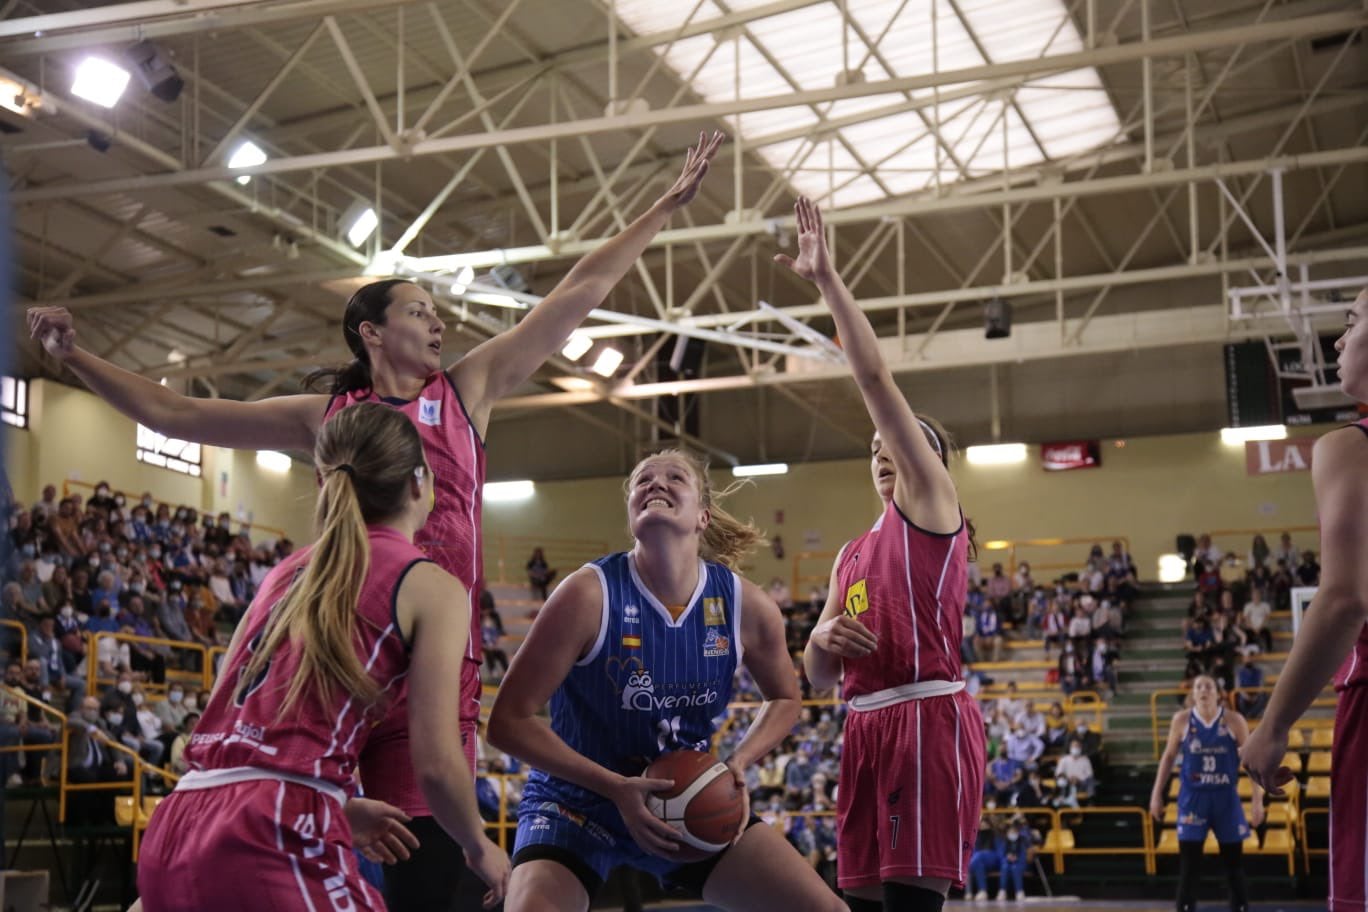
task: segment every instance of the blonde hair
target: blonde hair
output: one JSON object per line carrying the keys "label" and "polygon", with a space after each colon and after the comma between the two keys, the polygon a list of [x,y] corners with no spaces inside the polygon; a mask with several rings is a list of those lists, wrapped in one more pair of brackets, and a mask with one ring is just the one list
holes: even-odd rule
{"label": "blonde hair", "polygon": [[253,652],[235,687],[238,701],[258,685],[274,652],[287,640],[300,650],[300,663],[289,685],[281,712],[289,711],[307,690],[327,703],[337,687],[367,707],[378,700],[381,692],[356,651],[357,604],[371,564],[367,524],[390,518],[402,510],[411,480],[426,469],[421,440],[411,422],[400,412],[376,403],[363,403],[344,409],[321,427],[315,446],[315,464],[322,482],[314,522],[319,534],[307,561],[272,611],[264,628],[248,647]]}
{"label": "blonde hair", "polygon": [[709,512],[711,521],[701,534],[700,553],[705,559],[723,564],[734,571],[743,559],[765,540],[765,534],[751,523],[742,521],[723,509],[720,502],[744,486],[744,482],[738,481],[721,490],[714,489],[711,482],[708,463],[701,457],[689,451],[678,448],[668,448],[646,456],[633,469],[624,484],[624,492],[630,494],[631,484],[643,464],[652,459],[663,457],[677,457],[688,465],[696,479],[702,508]]}

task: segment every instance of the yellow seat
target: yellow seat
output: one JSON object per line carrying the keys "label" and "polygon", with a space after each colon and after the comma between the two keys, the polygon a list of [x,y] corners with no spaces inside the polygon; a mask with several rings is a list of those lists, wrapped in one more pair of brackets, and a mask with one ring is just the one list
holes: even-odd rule
{"label": "yellow seat", "polygon": [[1314,750],[1328,750],[1332,748],[1334,732],[1333,728],[1317,728],[1310,731],[1310,747]]}
{"label": "yellow seat", "polygon": [[116,796],[114,799],[114,816],[117,825],[124,827],[132,827],[134,818],[133,800],[131,796]]}
{"label": "yellow seat", "polygon": [[1045,835],[1042,851],[1046,853],[1051,853],[1061,850],[1066,852],[1071,851],[1075,848],[1075,840],[1074,835],[1070,829],[1052,829]]}
{"label": "yellow seat", "polygon": [[1170,780],[1167,792],[1167,797],[1170,801],[1176,799],[1180,788],[1181,782],[1180,777],[1174,775]]}
{"label": "yellow seat", "polygon": [[145,796],[142,800],[142,805],[140,817],[140,822],[143,826],[150,820],[153,813],[159,805],[164,800],[164,796]]}
{"label": "yellow seat", "polygon": [[1309,799],[1329,800],[1331,788],[1331,779],[1327,776],[1313,776],[1308,780],[1305,797]]}
{"label": "yellow seat", "polygon": [[1318,751],[1310,753],[1306,768],[1307,772],[1312,775],[1328,775],[1331,771],[1331,754],[1327,751]]}
{"label": "yellow seat", "polygon": [[[1287,802],[1275,802],[1265,807],[1265,817],[1267,824],[1271,827],[1286,827],[1295,819]],[[1252,805],[1246,803],[1244,810],[1247,821],[1252,818]]]}
{"label": "yellow seat", "polygon": [[1300,753],[1288,753],[1283,757],[1282,765],[1288,768],[1295,774],[1301,774],[1303,770],[1303,761]]}
{"label": "yellow seat", "polygon": [[[1175,829],[1166,828],[1161,831],[1156,851],[1161,854],[1177,854],[1179,850],[1179,844],[1178,835]],[[1204,854],[1219,854],[1219,845],[1216,840],[1214,833],[1208,832],[1204,845]]]}

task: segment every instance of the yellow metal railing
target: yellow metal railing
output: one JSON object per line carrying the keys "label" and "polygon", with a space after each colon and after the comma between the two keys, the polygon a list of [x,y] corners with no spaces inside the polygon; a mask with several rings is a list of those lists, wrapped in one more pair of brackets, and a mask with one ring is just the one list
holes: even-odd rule
{"label": "yellow metal railing", "polygon": [[[1011,574],[1022,560],[1030,564],[1033,576],[1039,571],[1078,571],[1087,563],[1086,555],[1075,555],[1067,560],[1045,561],[1045,557],[1062,555],[1040,555],[1036,553],[1044,549],[1053,549],[1068,546],[1085,546],[1090,549],[1092,545],[1107,543],[1103,546],[1109,551],[1111,541],[1120,541],[1126,553],[1130,553],[1129,537],[1122,535],[1059,538],[1003,539],[986,541],[980,544],[980,563],[989,565],[999,562],[1004,563],[1004,571]],[[1006,551],[1006,560],[999,560],[999,553]]]}
{"label": "yellow metal railing", "polygon": [[19,646],[19,661],[21,665],[27,662],[28,655],[27,646],[27,637],[28,633],[27,629],[22,622],[15,620],[0,620],[0,626],[10,628],[17,631]]}
{"label": "yellow metal railing", "polygon": [[[67,721],[66,715],[48,704],[33,698],[20,690],[1,684],[4,694],[20,701],[27,706],[37,708],[40,712],[54,719],[60,733],[65,730]],[[66,764],[65,738],[60,735],[54,743],[28,745],[20,744],[0,749],[0,753],[27,753],[58,752],[60,756],[59,761],[64,772]],[[45,770],[40,773],[43,784],[49,784]],[[59,776],[64,774],[59,771]]]}
{"label": "yellow metal railing", "polygon": [[160,776],[167,783],[173,785],[181,778],[169,770],[151,765],[143,760],[138,752],[97,732],[86,736],[98,738],[106,748],[130,758],[129,767],[132,779],[105,782],[73,783],[68,782],[68,769],[66,759],[69,753],[69,741],[74,729],[66,728],[62,740],[63,759],[60,785],[59,820],[65,822],[69,794],[74,793],[97,792],[101,791],[120,792],[131,789],[133,814],[131,823],[132,835],[132,860],[137,861],[142,833],[150,820],[150,815],[144,814],[143,791],[143,777],[148,774]]}
{"label": "yellow metal railing", "polygon": [[1059,825],[1062,829],[1065,816],[1136,815],[1140,818],[1142,847],[1111,846],[1101,847],[1076,847],[1060,850],[1058,856],[1059,872],[1063,873],[1063,856],[1069,854],[1082,856],[1093,855],[1116,855],[1135,854],[1143,857],[1146,873],[1152,875],[1156,873],[1156,852],[1151,818],[1147,809],[1133,806],[1087,806],[1076,808],[1062,808],[1057,811]]}
{"label": "yellow metal railing", "polygon": [[508,585],[523,585],[527,583],[526,564],[536,548],[541,548],[548,566],[557,570],[556,579],[562,579],[583,564],[604,556],[610,549],[607,541],[572,538],[556,538],[537,536],[492,536],[484,539],[483,554],[486,582]]}
{"label": "yellow metal railing", "polygon": [[[98,642],[103,639],[118,642],[151,646],[161,646],[198,656],[202,670],[198,672],[181,672],[175,669],[168,668],[166,672],[168,680],[173,678],[197,684],[203,684],[206,690],[212,683],[213,675],[208,659],[208,652],[203,645],[183,641],[118,633],[101,632],[87,634],[87,676],[86,691],[88,696],[99,696],[101,685],[112,685],[116,679],[99,677]],[[143,686],[147,690],[159,693],[167,686],[148,683]]]}
{"label": "yellow metal railing", "polygon": [[1304,871],[1309,874],[1311,869],[1311,856],[1329,856],[1329,848],[1312,848],[1308,834],[1307,820],[1312,816],[1325,816],[1328,822],[1330,811],[1329,807],[1302,808],[1299,819],[1300,835],[1299,839],[1302,849]]}

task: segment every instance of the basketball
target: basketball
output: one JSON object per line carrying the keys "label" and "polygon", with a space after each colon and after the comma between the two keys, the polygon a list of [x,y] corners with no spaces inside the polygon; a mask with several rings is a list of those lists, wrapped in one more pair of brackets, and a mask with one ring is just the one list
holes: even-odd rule
{"label": "basketball", "polygon": [[679,833],[682,842],[678,857],[685,860],[700,860],[723,850],[734,840],[744,824],[745,800],[728,767],[714,755],[692,750],[680,750],[661,755],[643,772],[645,777],[673,780],[672,789],[653,793],[647,800],[649,810]]}

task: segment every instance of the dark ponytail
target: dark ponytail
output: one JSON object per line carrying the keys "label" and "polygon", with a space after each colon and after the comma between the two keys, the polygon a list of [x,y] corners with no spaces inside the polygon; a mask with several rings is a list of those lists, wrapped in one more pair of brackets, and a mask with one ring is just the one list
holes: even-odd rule
{"label": "dark ponytail", "polygon": [[307,375],[303,382],[304,389],[313,391],[325,386],[329,395],[343,395],[352,391],[370,389],[373,384],[369,356],[359,332],[360,325],[365,322],[381,325],[386,323],[386,311],[390,301],[390,291],[395,285],[407,283],[406,279],[386,279],[364,285],[353,294],[345,308],[343,326],[344,341],[354,356],[353,360],[344,366],[318,369]]}

